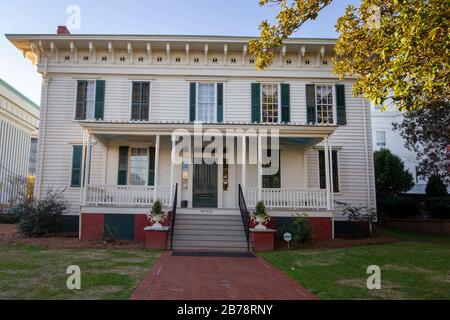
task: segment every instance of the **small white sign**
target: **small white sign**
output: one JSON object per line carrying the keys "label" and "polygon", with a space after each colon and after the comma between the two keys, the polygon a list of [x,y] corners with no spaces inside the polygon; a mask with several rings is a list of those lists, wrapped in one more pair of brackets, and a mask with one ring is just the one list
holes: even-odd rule
{"label": "small white sign", "polygon": [[292,239],[292,235],[289,233],[285,233],[283,236],[283,237],[286,242],[290,242]]}

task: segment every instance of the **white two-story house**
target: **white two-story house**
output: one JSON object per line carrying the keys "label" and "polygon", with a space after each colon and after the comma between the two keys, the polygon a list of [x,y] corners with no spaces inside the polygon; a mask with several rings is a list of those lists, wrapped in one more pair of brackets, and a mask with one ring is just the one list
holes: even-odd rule
{"label": "white two-story house", "polygon": [[[49,187],[66,188],[65,195],[71,202],[70,219],[78,226],[81,239],[100,239],[113,229],[121,239],[142,240],[147,212],[156,198],[170,208],[176,198],[177,222],[174,227],[175,243],[177,247],[227,246],[240,245],[226,237],[230,234],[220,228],[239,220],[243,200],[250,211],[260,199],[264,201],[277,223],[288,223],[298,214],[307,214],[313,222],[316,239],[332,239],[346,219],[335,205],[335,200],[375,208],[375,196],[370,111],[369,104],[361,98],[352,96],[352,79],[339,80],[332,72],[331,58],[334,51],[335,39],[290,39],[285,41],[268,71],[255,70],[255,57],[248,52],[248,37],[201,36],[75,35],[62,32],[56,35],[7,35],[8,39],[29,58],[35,61],[39,73],[43,75],[41,118],[36,188],[37,195],[42,196]],[[222,135],[223,148],[217,148],[210,154],[220,160],[213,163],[191,161],[208,148],[208,136]],[[264,174],[265,164],[252,160],[261,158],[263,153],[279,159],[279,169],[271,175]],[[262,144],[267,132],[277,132],[279,146],[272,155],[270,144]],[[193,147],[193,152],[179,151],[182,140],[192,146],[199,135],[204,141]],[[183,161],[175,161],[181,153]],[[205,237],[211,228],[210,238]]]}

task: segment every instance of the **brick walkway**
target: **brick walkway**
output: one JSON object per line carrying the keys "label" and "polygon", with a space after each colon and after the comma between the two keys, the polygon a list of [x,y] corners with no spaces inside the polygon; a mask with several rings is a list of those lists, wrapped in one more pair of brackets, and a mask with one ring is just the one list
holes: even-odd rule
{"label": "brick walkway", "polygon": [[296,282],[261,258],[185,257],[171,256],[171,252],[165,252],[155,264],[146,277],[138,286],[130,299],[137,300],[309,300],[318,298]]}

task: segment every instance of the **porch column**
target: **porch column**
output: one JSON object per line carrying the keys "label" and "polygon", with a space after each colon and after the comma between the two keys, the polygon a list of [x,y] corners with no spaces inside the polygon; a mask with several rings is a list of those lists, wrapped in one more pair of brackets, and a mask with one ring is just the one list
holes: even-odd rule
{"label": "porch column", "polygon": [[307,189],[309,185],[308,182],[309,178],[308,171],[308,157],[307,152],[305,149],[303,152],[303,159],[302,163],[303,171],[303,188]]}
{"label": "porch column", "polygon": [[245,196],[246,188],[246,154],[247,150],[246,137],[247,136],[243,135],[242,140],[241,160],[242,164],[242,188]]}
{"label": "porch column", "polygon": [[323,141],[325,142],[324,146],[325,164],[326,181],[327,199],[327,210],[331,210],[331,201],[330,182],[330,171],[329,150],[328,137]]}
{"label": "porch column", "polygon": [[86,143],[86,162],[84,176],[83,188],[84,186],[83,195],[83,203],[85,206],[87,202],[88,192],[89,180],[90,176],[91,158],[91,136],[89,132],[87,132]]}
{"label": "porch column", "polygon": [[258,201],[262,201],[262,180],[263,162],[262,143],[262,137],[260,134],[258,137]]}
{"label": "porch column", "polygon": [[158,196],[159,176],[159,169],[160,149],[160,135],[158,135],[156,136],[155,155],[155,173],[154,182],[154,202],[156,201]]}
{"label": "porch column", "polygon": [[327,139],[329,139],[329,159],[330,165],[330,187],[331,205],[331,210],[335,209],[334,208],[334,190],[333,171],[333,153],[332,140],[331,136]]}
{"label": "porch column", "polygon": [[176,143],[176,136],[172,135],[171,139],[172,141],[171,160],[171,164],[170,183],[170,200],[169,198],[170,204],[173,200],[174,192],[174,166],[175,151]]}

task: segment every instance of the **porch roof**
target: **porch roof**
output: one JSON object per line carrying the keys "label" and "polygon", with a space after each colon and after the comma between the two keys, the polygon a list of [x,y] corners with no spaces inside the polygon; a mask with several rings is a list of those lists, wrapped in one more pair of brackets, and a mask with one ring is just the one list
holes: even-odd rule
{"label": "porch roof", "polygon": [[280,137],[291,138],[293,139],[284,139],[285,142],[291,144],[303,144],[308,140],[300,138],[316,138],[321,139],[334,133],[338,126],[336,125],[310,125],[298,123],[258,124],[247,122],[204,123],[181,122],[165,122],[159,121],[155,122],[149,121],[78,121],[81,127],[85,129],[90,133],[98,137],[102,137],[106,140],[110,139],[114,136],[153,136],[158,135],[167,136],[171,136],[176,130],[180,130],[180,136],[183,131],[193,135],[200,134],[206,135],[211,134],[213,136],[214,132],[208,133],[207,130],[218,130],[228,135],[241,136],[245,135],[249,136],[259,134],[258,130],[277,131],[279,132]]}

